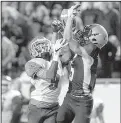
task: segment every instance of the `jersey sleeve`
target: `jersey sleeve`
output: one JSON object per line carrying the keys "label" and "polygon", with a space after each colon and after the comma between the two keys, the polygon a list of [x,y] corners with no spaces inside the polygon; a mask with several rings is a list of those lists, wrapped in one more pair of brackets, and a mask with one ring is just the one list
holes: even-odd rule
{"label": "jersey sleeve", "polygon": [[48,65],[48,64],[49,63],[42,60],[43,59],[39,60],[35,59],[37,60],[31,60],[27,62],[25,66],[25,70],[28,76],[29,76],[33,79],[43,79],[49,81],[49,80],[52,81],[54,80],[56,75],[58,66],[58,62],[54,61],[50,64],[52,65]]}
{"label": "jersey sleeve", "polygon": [[52,65],[47,69],[42,69],[38,71],[36,75],[38,75],[36,76],[42,79],[44,79],[50,81],[54,81],[55,77],[57,73],[58,66],[58,62],[54,61],[50,64]]}

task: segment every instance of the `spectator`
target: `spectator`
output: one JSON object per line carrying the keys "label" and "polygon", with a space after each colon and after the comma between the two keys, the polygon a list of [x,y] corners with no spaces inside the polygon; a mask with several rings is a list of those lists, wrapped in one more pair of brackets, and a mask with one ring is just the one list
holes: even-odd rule
{"label": "spectator", "polygon": [[120,2],[116,1],[118,2],[112,2],[113,8],[119,11],[120,9]]}
{"label": "spectator", "polygon": [[34,14],[34,20],[35,18],[37,22],[41,24],[43,21],[44,16],[48,16],[49,14],[49,12],[47,8],[43,5],[39,5],[39,7],[38,5]]}
{"label": "spectator", "polygon": [[62,11],[62,6],[59,4],[55,4],[53,7],[52,12],[51,10],[52,19],[56,19],[60,20],[60,16]]}
{"label": "spectator", "polygon": [[102,10],[104,14],[104,18],[101,22],[101,23],[106,29],[109,35],[110,37],[110,35],[114,35],[118,37],[118,41],[120,38],[120,14],[117,10],[113,8],[112,3],[113,2],[101,2],[100,5],[100,10]]}
{"label": "spectator", "polygon": [[28,17],[30,17],[34,10],[34,7],[33,2],[27,2],[26,6],[25,7],[25,15]]}
{"label": "spectator", "polygon": [[20,119],[21,115],[21,96],[20,92],[12,88],[13,85],[11,80],[10,77],[4,76],[2,78],[2,123],[18,123]]}
{"label": "spectator", "polygon": [[108,42],[105,46],[105,47],[102,48],[99,54],[101,59],[102,68],[101,72],[102,71],[100,76],[98,77],[105,78],[112,78],[113,66],[113,64],[114,62],[117,49],[112,43]]}
{"label": "spectator", "polygon": [[5,36],[3,36],[2,39],[2,73],[6,75],[10,75],[11,74],[10,70],[11,72],[12,65],[12,61],[15,56],[15,52],[16,54],[14,47],[14,45],[11,40],[10,40]]}
{"label": "spectator", "polygon": [[100,53],[100,56],[102,64],[103,70],[102,68],[103,73],[102,77],[106,77],[108,78],[112,77],[112,73],[114,70],[114,66],[113,66],[115,62],[115,60],[117,49],[119,47],[117,47],[120,43],[119,44],[120,34],[120,25],[119,20],[120,22],[120,16],[118,11],[114,9],[113,10],[112,3],[110,2],[102,2],[98,5],[100,5],[100,9],[103,11],[104,15],[105,15],[103,21],[102,19],[101,25],[103,25],[106,29],[109,35],[109,41],[107,45],[103,48],[102,49]]}
{"label": "spectator", "polygon": [[88,4],[86,5],[85,6],[83,2],[82,6],[83,5],[86,7],[81,7],[84,9],[81,14],[81,16],[84,26],[86,25],[90,25],[91,24],[96,23],[100,24],[101,22],[99,21],[103,20],[103,18],[104,16],[102,11],[96,8],[95,8],[94,4],[96,3],[94,2],[89,2],[85,4]]}

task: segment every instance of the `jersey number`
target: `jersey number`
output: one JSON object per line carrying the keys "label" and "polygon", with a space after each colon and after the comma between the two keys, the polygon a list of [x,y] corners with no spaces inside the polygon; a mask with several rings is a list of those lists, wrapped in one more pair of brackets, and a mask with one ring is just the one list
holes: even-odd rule
{"label": "jersey number", "polygon": [[69,76],[69,80],[72,81],[74,74],[74,68],[71,67],[71,70]]}
{"label": "jersey number", "polygon": [[58,88],[59,79],[56,75],[55,81],[51,82],[50,86],[49,84],[49,89],[52,90],[54,90]]}

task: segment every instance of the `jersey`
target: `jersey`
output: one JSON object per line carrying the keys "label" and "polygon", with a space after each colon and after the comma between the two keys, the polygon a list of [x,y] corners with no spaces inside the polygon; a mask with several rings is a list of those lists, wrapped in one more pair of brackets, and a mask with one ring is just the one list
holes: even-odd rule
{"label": "jersey", "polygon": [[[31,99],[34,99],[38,101],[52,103],[58,102],[58,97],[60,93],[60,86],[58,82],[56,82],[52,83],[45,79],[39,78],[37,78],[37,79],[33,77],[34,74],[39,71],[39,72],[44,70],[48,70],[51,64],[51,62],[45,60],[40,58],[35,58],[29,61],[28,62],[27,64],[29,64],[28,63],[32,65],[26,65],[28,67],[25,67],[26,71],[31,77],[31,83],[35,86],[35,90],[31,92]],[[58,78],[57,81],[59,80]],[[29,70],[29,74],[28,72]]]}
{"label": "jersey", "polygon": [[73,59],[68,66],[69,76],[69,89],[68,93],[70,93],[76,96],[85,95],[91,94],[92,90],[94,89],[96,77],[97,60],[97,59],[93,57],[91,57],[95,60],[91,61],[87,58],[83,57],[84,56],[75,55]]}
{"label": "jersey", "polygon": [[62,70],[63,75],[60,77],[59,83],[61,86],[61,90],[59,96],[59,105],[61,106],[65,97],[68,90],[69,85],[68,72],[65,66]]}

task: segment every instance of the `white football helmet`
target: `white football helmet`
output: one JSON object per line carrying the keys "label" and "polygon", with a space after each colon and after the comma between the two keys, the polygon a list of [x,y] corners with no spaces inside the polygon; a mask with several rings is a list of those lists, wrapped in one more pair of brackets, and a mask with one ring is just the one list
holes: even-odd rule
{"label": "white football helmet", "polygon": [[47,53],[48,52],[49,53],[51,48],[51,44],[50,40],[49,40],[44,37],[38,37],[34,38],[30,43],[29,46],[29,50],[31,57],[35,58],[36,57],[41,57],[43,53]]}
{"label": "white football helmet", "polygon": [[105,28],[102,26],[98,24],[93,24],[85,26],[83,32],[83,36],[84,40],[89,40],[90,41],[99,48],[101,49],[103,46],[107,44],[108,40],[108,34]]}

